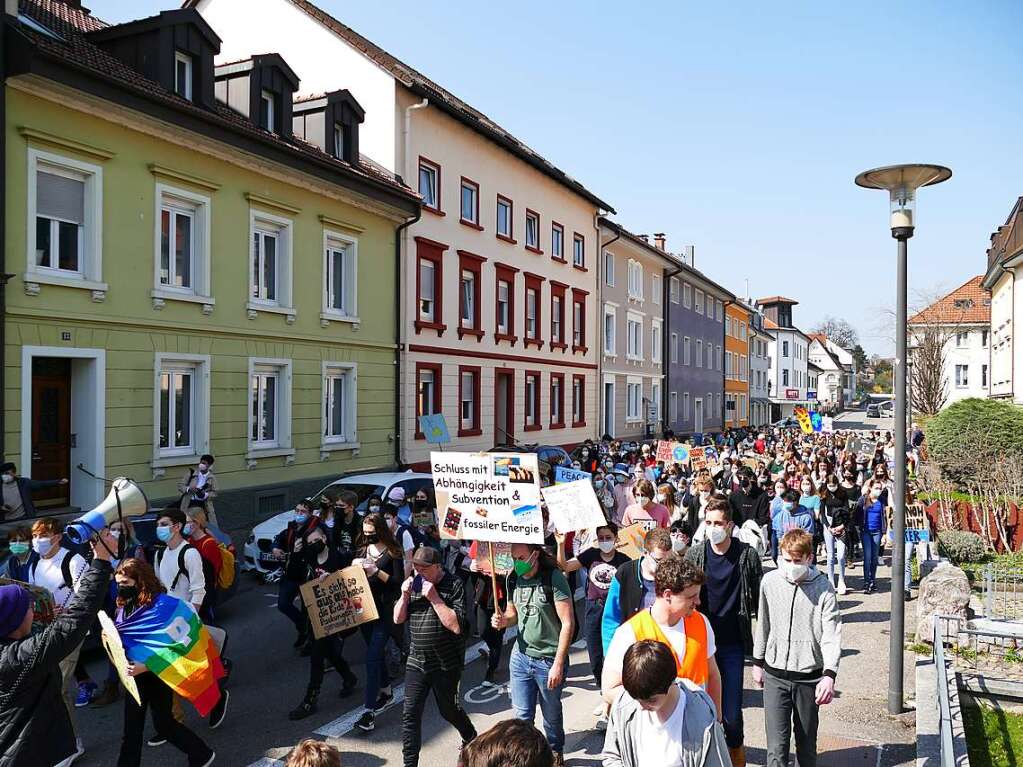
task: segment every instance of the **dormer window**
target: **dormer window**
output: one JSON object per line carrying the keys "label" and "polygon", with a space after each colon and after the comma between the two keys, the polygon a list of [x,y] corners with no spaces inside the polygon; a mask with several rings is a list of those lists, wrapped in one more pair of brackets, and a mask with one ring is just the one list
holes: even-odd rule
{"label": "dormer window", "polygon": [[265,89],[261,91],[260,102],[260,126],[271,133],[275,132],[275,101],[273,93]]}
{"label": "dormer window", "polygon": [[338,159],[344,159],[344,126],[339,123],[335,123],[334,128],[334,156]]}
{"label": "dormer window", "polygon": [[180,96],[190,101],[193,100],[193,65],[191,56],[176,50],[175,55],[175,92]]}

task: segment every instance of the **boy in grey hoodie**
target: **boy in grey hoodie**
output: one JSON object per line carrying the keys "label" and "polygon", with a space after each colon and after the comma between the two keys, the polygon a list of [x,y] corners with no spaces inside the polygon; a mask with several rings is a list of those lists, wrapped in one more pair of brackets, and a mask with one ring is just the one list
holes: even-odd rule
{"label": "boy in grey hoodie", "polygon": [[796,725],[796,755],[800,767],[816,767],[819,706],[831,703],[841,652],[841,618],[834,589],[829,579],[813,566],[813,536],[800,528],[786,532],[779,544],[778,568],[764,576],[761,584],[758,621],[754,638],[753,681],[764,689],[764,705],[767,735],[767,767],[788,767],[793,717]]}
{"label": "boy in grey hoodie", "polygon": [[631,645],[624,655],[622,677],[624,690],[612,707],[608,722],[602,759],[602,767],[729,767],[730,761],[724,733],[709,695],[686,679],[676,680],[676,659],[668,645],[652,640],[644,640]]}

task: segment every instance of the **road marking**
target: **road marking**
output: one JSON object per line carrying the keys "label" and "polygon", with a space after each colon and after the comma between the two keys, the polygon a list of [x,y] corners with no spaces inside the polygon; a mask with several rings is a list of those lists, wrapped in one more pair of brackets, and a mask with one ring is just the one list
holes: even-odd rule
{"label": "road marking", "polygon": [[[340,738],[348,734],[354,727],[355,722],[362,716],[363,707],[360,706],[351,712],[328,723],[315,730],[314,734],[329,738]],[[480,641],[465,650],[465,667],[482,657],[480,651],[487,649],[486,642]],[[393,700],[382,711],[402,704],[404,699],[405,685],[401,684],[393,688]],[[506,630],[504,639],[506,643],[517,636],[517,630],[514,626]]]}
{"label": "road marking", "polygon": [[465,692],[463,697],[466,702],[472,704],[482,704],[489,703],[504,695],[509,695],[509,690],[507,685],[498,685],[487,682],[483,683]]}
{"label": "road marking", "polygon": [[264,757],[256,762],[250,764],[248,767],[284,767],[285,763],[281,760]]}

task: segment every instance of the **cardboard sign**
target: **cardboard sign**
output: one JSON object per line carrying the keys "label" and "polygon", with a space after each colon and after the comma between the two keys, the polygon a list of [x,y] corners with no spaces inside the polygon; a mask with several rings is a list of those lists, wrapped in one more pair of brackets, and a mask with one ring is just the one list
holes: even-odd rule
{"label": "cardboard sign", "polygon": [[450,442],[450,437],[444,416],[441,412],[436,414],[419,416],[419,427],[427,442],[431,444],[444,444]]}
{"label": "cardboard sign", "polygon": [[432,508],[428,507],[424,509],[413,509],[412,520],[414,526],[421,529],[426,527],[433,526],[437,524],[435,513]]}
{"label": "cardboard sign", "polygon": [[914,504],[905,507],[905,520],[904,539],[906,543],[929,542],[930,538],[930,526],[924,508],[923,504]]}
{"label": "cardboard sign", "polygon": [[794,408],[794,415],[798,422],[803,433],[808,434],[813,433],[813,426],[808,412],[805,407],[798,406]]}
{"label": "cardboard sign", "polygon": [[853,454],[859,454],[863,447],[863,443],[860,438],[853,436],[846,442],[846,451]]}
{"label": "cardboard sign", "polygon": [[633,525],[619,529],[617,537],[616,549],[623,553],[631,559],[638,559],[644,555],[644,539],[647,531],[641,523],[638,523]]}
{"label": "cardboard sign", "polygon": [[[498,576],[505,576],[513,570],[513,559],[511,551],[511,544],[498,542],[474,542],[470,548],[469,555],[475,560],[478,571],[489,575],[492,569]],[[493,561],[491,557],[491,546],[493,553]]]}
{"label": "cardboard sign", "polygon": [[708,448],[702,447],[694,447],[689,449],[689,455],[693,471],[699,471],[708,468],[708,458],[706,452]]}
{"label": "cardboard sign", "polygon": [[546,487],[541,491],[551,519],[557,532],[562,533],[591,529],[606,524],[606,518],[591,484],[587,479]]}
{"label": "cardboard sign", "polygon": [[52,593],[46,588],[13,579],[0,577],[0,585],[17,585],[29,592],[33,599],[33,621],[41,625],[46,625],[52,622],[55,616],[55,607]]}
{"label": "cardboard sign", "polygon": [[676,463],[683,464],[690,460],[690,450],[685,444],[675,443],[672,449],[672,460]]}
{"label": "cardboard sign", "polygon": [[560,466],[555,466],[555,483],[560,484],[573,482],[585,479],[588,483],[592,478],[592,474],[586,472],[568,467]]}
{"label": "cardboard sign", "polygon": [[379,617],[364,569],[359,564],[333,573],[321,579],[315,579],[304,584],[300,588],[303,602],[309,615],[315,639],[320,639],[371,621]]}
{"label": "cardboard sign", "polygon": [[657,449],[655,455],[656,460],[663,462],[666,464],[674,460],[673,455],[674,447],[678,444],[672,441],[662,440],[657,443]]}
{"label": "cardboard sign", "polygon": [[482,540],[509,543],[543,543],[544,538],[537,455],[528,453],[445,453],[434,452],[430,455],[441,539]]}
{"label": "cardboard sign", "polygon": [[814,432],[821,432],[823,427],[823,419],[819,412],[814,412],[810,414],[811,425]]}
{"label": "cardboard sign", "polygon": [[140,694],[135,679],[128,674],[128,661],[119,634],[113,621],[104,611],[100,610],[97,615],[101,626],[101,640],[110,660],[116,671],[121,682],[125,689],[140,706],[141,704]]}

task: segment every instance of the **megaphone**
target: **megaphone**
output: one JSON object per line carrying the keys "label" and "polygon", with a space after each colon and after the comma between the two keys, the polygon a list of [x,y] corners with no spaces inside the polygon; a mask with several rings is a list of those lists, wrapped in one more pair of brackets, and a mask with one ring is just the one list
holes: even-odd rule
{"label": "megaphone", "polygon": [[141,516],[148,511],[148,499],[139,485],[132,480],[124,477],[113,479],[111,490],[103,501],[94,509],[82,515],[67,526],[65,532],[70,541],[76,545],[83,543],[99,533],[104,528],[109,526],[121,518]]}

